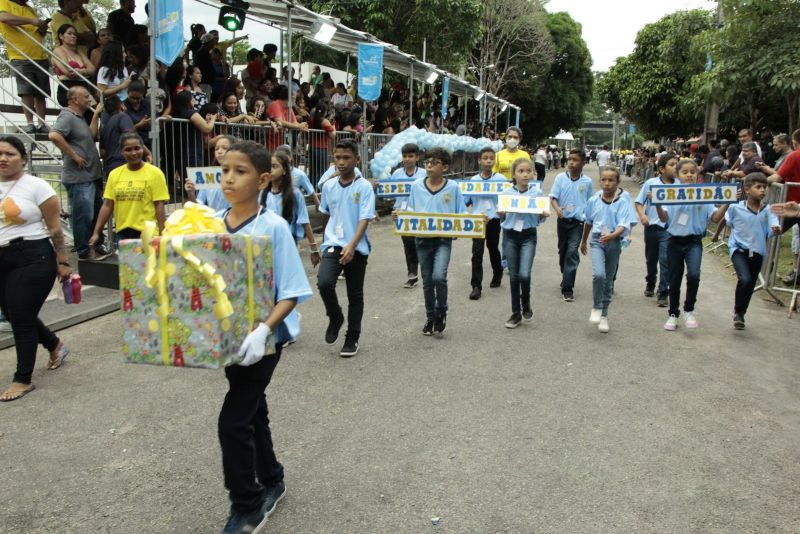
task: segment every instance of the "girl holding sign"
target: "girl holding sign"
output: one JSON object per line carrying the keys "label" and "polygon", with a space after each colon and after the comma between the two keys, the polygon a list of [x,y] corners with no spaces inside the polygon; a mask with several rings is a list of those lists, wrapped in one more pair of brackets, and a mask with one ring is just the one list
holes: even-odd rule
{"label": "girl holding sign", "polygon": [[[531,272],[537,244],[537,226],[546,219],[547,215],[540,214],[506,212],[500,214],[503,218],[502,226],[504,238],[504,252],[507,259],[510,278],[510,284],[512,315],[505,323],[505,327],[511,329],[516,328],[522,321],[531,322],[533,318],[531,303]],[[531,184],[534,172],[532,161],[523,157],[515,160],[512,165],[512,175],[516,183],[507,194],[531,197],[543,196],[543,192],[537,183]]]}
{"label": "girl holding sign", "polygon": [[580,248],[582,254],[586,256],[590,245],[592,253],[593,287],[593,304],[589,320],[591,324],[596,324],[600,332],[605,333],[609,332],[608,309],[612,299],[614,283],[622,248],[622,239],[626,232],[630,232],[633,209],[631,198],[628,194],[618,194],[620,175],[618,168],[606,166],[600,178],[601,189],[588,200],[585,207],[585,220]]}
{"label": "girl holding sign", "polygon": [[[661,221],[667,224],[667,230],[669,234],[668,251],[669,293],[669,317],[664,326],[665,330],[672,331],[676,330],[680,313],[680,291],[685,266],[687,273],[686,280],[687,290],[684,304],[685,322],[687,328],[693,329],[699,326],[694,311],[699,284],[703,248],[702,239],[706,232],[709,220],[718,223],[725,215],[729,205],[724,204],[717,208],[712,204],[695,204],[670,205],[665,208],[657,204],[657,212]],[[677,177],[681,184],[696,184],[698,168],[694,160],[680,160],[676,167]]]}
{"label": "girl holding sign", "polygon": [[[226,200],[220,185],[210,189],[202,189],[198,191],[195,183],[191,179],[187,177],[184,187],[187,194],[187,199],[210,207],[216,210],[229,209],[230,203]],[[237,138],[227,135],[217,136],[214,146],[214,153],[217,164],[222,165],[224,157],[231,145],[237,141]]]}

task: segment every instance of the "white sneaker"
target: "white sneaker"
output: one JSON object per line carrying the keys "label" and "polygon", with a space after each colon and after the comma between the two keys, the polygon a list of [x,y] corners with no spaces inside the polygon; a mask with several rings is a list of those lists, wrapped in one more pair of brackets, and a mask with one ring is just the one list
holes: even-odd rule
{"label": "white sneaker", "polygon": [[595,325],[600,323],[601,319],[602,310],[592,308],[590,315],[589,321],[590,323]]}
{"label": "white sneaker", "polygon": [[699,324],[695,315],[694,312],[685,312],[685,326],[690,329],[694,329],[698,328]]}
{"label": "white sneaker", "polygon": [[675,331],[677,328],[678,323],[678,319],[675,315],[670,315],[668,319],[664,325],[664,329],[670,331]]}
{"label": "white sneaker", "polygon": [[610,329],[607,317],[603,316],[601,316],[598,326],[598,331],[602,333],[608,333]]}

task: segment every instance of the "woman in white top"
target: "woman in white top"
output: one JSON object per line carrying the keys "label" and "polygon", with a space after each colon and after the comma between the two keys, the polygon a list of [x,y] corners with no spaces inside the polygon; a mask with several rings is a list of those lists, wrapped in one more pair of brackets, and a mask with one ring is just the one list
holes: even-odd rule
{"label": "woman in white top", "polygon": [[57,369],[70,351],[37,317],[52,288],[57,274],[63,280],[69,278],[72,273],[66,252],[64,236],[60,223],[60,204],[55,192],[44,180],[24,173],[27,157],[25,145],[17,138],[10,136],[0,136],[0,308],[12,327],[17,352],[17,366],[12,383],[0,396],[0,403],[19,399],[35,388],[31,382],[38,344],[44,345],[50,352],[50,359],[47,369]]}
{"label": "woman in white top", "polygon": [[125,65],[125,52],[122,44],[116,41],[112,41],[106,45],[102,54],[97,73],[97,86],[102,92],[104,97],[116,95],[124,102],[127,98],[127,89],[135,75],[129,75],[128,69]]}

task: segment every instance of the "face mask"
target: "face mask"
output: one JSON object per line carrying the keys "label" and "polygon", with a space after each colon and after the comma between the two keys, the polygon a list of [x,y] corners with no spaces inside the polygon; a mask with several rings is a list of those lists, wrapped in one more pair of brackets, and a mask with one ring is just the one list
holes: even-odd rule
{"label": "face mask", "polygon": [[506,140],[506,145],[507,147],[512,149],[516,148],[519,144],[519,140],[515,138],[510,138]]}

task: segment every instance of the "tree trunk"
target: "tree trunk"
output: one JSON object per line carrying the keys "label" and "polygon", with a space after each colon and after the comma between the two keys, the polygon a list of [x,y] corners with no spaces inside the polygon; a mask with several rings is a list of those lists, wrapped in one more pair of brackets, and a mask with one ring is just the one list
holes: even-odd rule
{"label": "tree trunk", "polygon": [[788,131],[790,135],[795,129],[795,117],[798,110],[798,101],[800,97],[795,97],[790,95],[786,97],[787,108],[788,110]]}

